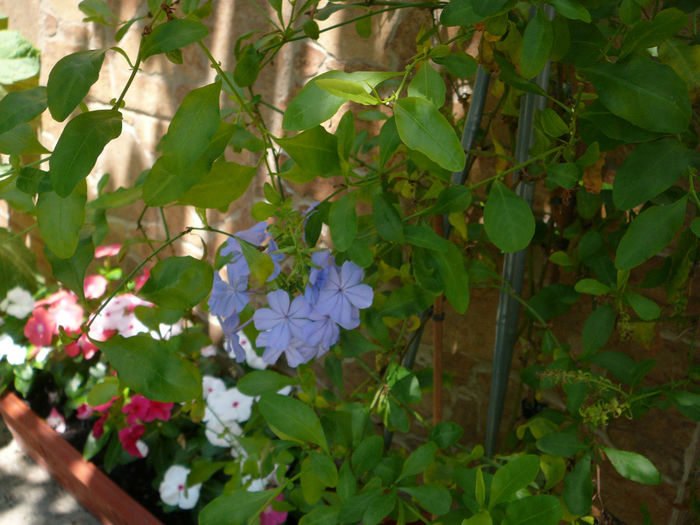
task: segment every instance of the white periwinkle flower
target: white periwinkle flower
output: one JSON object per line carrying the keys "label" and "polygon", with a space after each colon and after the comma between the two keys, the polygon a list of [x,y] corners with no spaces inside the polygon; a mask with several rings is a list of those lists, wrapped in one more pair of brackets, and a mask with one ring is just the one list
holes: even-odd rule
{"label": "white periwinkle flower", "polygon": [[[234,421],[239,423],[244,422],[250,418],[252,406],[255,398],[245,395],[236,388],[231,388],[224,391],[215,391],[209,394],[207,398],[207,407],[216,417],[222,421]],[[207,419],[205,414],[205,421]]]}
{"label": "white periwinkle flower", "polygon": [[35,301],[31,293],[20,287],[13,287],[7,294],[0,304],[0,310],[4,311],[8,314],[20,319],[27,317],[33,310]]}
{"label": "white periwinkle flower", "polygon": [[180,465],[173,465],[165,473],[164,478],[159,487],[160,496],[162,501],[166,504],[184,509],[192,509],[197,503],[199,496],[201,484],[197,484],[187,488],[187,480],[190,470]]}
{"label": "white periwinkle flower", "polygon": [[8,334],[2,334],[0,337],[0,361],[4,356],[10,365],[20,365],[25,363],[27,355],[27,348],[17,344],[14,341]]}

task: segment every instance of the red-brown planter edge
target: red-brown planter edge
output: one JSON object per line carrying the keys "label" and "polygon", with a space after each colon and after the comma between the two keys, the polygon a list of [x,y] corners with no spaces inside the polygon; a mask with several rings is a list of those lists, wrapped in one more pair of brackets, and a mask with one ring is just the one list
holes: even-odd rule
{"label": "red-brown planter edge", "polygon": [[81,454],[50,427],[13,393],[8,392],[0,396],[0,414],[20,447],[39,464],[45,469],[88,510],[105,525],[164,525],[160,521],[125,492],[91,462],[85,461]]}

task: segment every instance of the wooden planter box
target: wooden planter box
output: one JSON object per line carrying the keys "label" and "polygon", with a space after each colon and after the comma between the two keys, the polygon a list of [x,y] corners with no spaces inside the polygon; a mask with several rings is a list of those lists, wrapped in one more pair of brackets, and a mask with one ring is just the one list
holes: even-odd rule
{"label": "wooden planter box", "polygon": [[81,454],[50,427],[13,393],[6,393],[0,397],[0,414],[17,442],[23,450],[45,469],[88,510],[105,525],[163,525],[151,513],[133,499],[92,463],[85,461]]}

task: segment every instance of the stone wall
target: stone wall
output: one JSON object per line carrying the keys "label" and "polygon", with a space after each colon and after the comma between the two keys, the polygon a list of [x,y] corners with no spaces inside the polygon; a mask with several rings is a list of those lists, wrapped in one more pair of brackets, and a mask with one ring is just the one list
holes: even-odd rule
{"label": "stone wall", "polygon": [[[661,487],[644,487],[625,481],[609,468],[603,472],[603,503],[625,523],[641,523],[640,503],[645,502],[656,523],[688,524],[689,511],[679,505],[689,502],[692,486],[698,491],[697,464],[700,447],[700,425],[693,424],[673,410],[654,411],[638,421],[616,420],[601,437],[618,448],[648,454],[665,476]],[[122,136],[108,145],[89,179],[93,188],[100,175],[111,173],[110,189],[128,184],[156,160],[155,146],[165,132],[175,108],[189,90],[212,81],[215,74],[196,45],[184,49],[184,66],[176,66],[159,56],[148,59],[127,95]],[[401,69],[415,50],[415,34],[427,20],[401,10],[383,15],[374,25],[372,39],[359,39],[352,24],[325,34],[316,42],[305,40],[289,45],[261,75],[257,85],[266,101],[282,109],[309,78],[329,69]],[[453,375],[452,387],[444,389],[445,419],[457,421],[466,428],[465,442],[473,444],[483,441],[485,426],[498,293],[492,289],[473,289],[470,310],[461,318],[448,309],[445,324],[444,368]],[[41,85],[45,84],[51,68],[62,56],[79,50],[113,46],[114,29],[83,23],[77,0],[0,0],[0,11],[8,15],[10,28],[18,30],[42,51]],[[246,1],[215,0],[206,43],[226,71],[234,69],[233,45],[238,35],[262,27],[260,14]],[[676,325],[664,325],[650,349],[628,341],[614,340],[607,346],[624,351],[638,360],[661,355],[664,361],[650,381],[666,381],[679,375],[688,364],[689,335]],[[92,88],[86,101],[91,108],[104,108],[120,93],[131,71],[125,61],[117,52],[108,51],[99,81]],[[260,177],[226,215],[210,212],[210,223],[232,230],[251,225],[250,206],[261,198],[264,179]],[[528,394],[521,389],[518,370],[522,346],[516,349],[503,428],[522,423],[520,400]],[[141,237],[135,219],[143,211],[136,205],[120,215],[109,215],[112,242]],[[576,348],[579,343],[568,327],[581,327],[591,310],[579,306],[554,327],[560,339]],[[166,212],[173,233],[187,225],[201,224],[195,212],[179,209]],[[139,0],[112,0],[109,5],[123,20],[145,11]],[[44,117],[41,127],[41,141],[52,149],[64,125]],[[144,21],[134,23],[119,45],[134,58]],[[163,233],[155,209],[143,216],[143,228],[149,235],[161,237]],[[419,365],[430,365],[432,350],[429,324],[417,358]],[[311,202],[319,187],[306,187],[296,193],[299,202]],[[271,111],[265,115],[273,131],[280,131],[281,116]],[[197,255],[202,253],[201,242],[193,237],[188,248]],[[546,194],[538,193],[538,209],[548,206]],[[134,265],[144,254],[137,249],[129,251]],[[561,406],[561,400],[555,396],[544,400],[552,406]],[[476,170],[489,171],[489,160],[479,162]],[[324,22],[325,26],[340,22],[338,14]],[[700,306],[695,298],[689,313],[698,313]],[[215,246],[220,240],[211,235],[204,240]],[[236,160],[252,163],[253,159],[242,156]],[[422,409],[429,415],[429,397]]]}

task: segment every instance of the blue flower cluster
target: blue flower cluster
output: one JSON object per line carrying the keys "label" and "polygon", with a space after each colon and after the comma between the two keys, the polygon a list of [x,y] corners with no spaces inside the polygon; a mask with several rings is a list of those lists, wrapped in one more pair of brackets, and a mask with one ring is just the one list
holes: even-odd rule
{"label": "blue flower cluster", "polygon": [[[339,267],[329,251],[317,251],[311,257],[312,266],[304,293],[293,298],[285,290],[277,289],[266,294],[267,306],[256,310],[253,316],[254,325],[260,332],[256,340],[256,346],[264,348],[263,361],[273,365],[284,352],[289,366],[294,367],[323,355],[339,340],[340,328],[352,329],[360,325],[359,309],[369,308],[373,300],[372,287],[362,283],[363,270],[353,262],[347,260]],[[261,222],[250,229],[237,233],[235,238],[230,238],[221,251],[221,255],[231,255],[231,260],[226,266],[227,282],[215,273],[212,292],[208,303],[211,313],[219,317],[226,339],[226,349],[240,362],[245,359],[245,352],[238,340],[237,332],[243,328],[238,315],[249,304],[252,292],[249,288],[250,270],[237,238],[258,246],[266,244],[265,250],[273,260],[274,270],[267,282],[274,280],[279,274],[284,255],[277,253],[277,246],[267,230],[267,223]]]}

